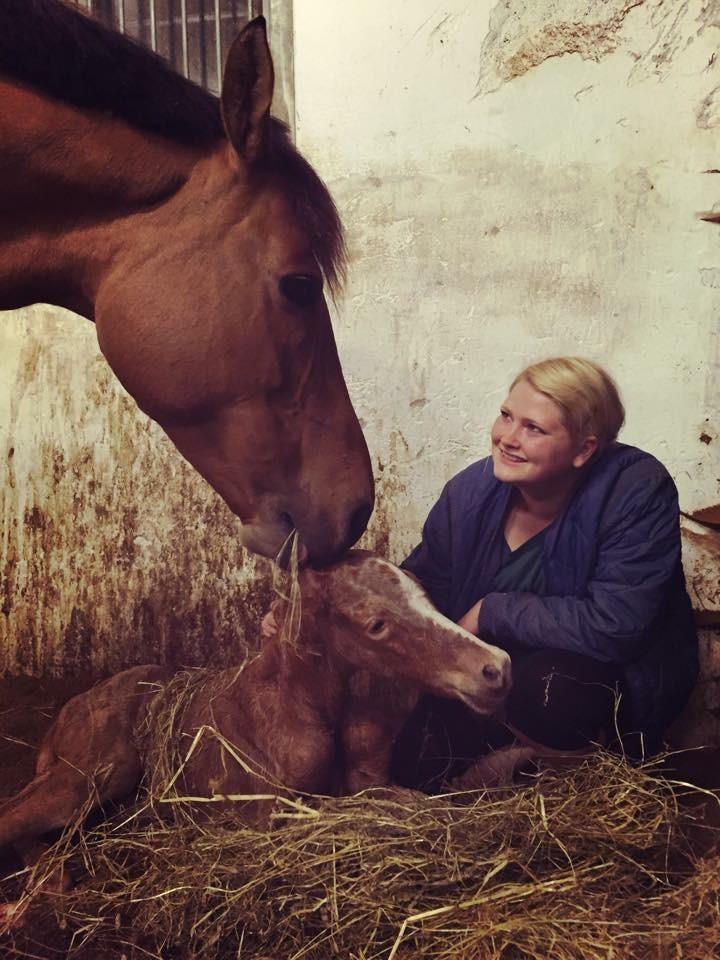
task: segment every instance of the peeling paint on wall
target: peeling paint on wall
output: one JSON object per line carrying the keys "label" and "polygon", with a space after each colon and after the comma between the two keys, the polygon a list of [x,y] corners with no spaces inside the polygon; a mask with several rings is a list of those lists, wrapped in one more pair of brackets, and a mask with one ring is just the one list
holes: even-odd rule
{"label": "peeling paint on wall", "polygon": [[628,13],[634,8],[642,5],[646,0],[606,0],[601,4],[588,0],[553,0],[540,4],[527,0],[502,0],[495,7],[491,15],[489,30],[482,44],[480,58],[481,67],[476,92],[481,95],[494,91],[504,83],[521,76],[549,59],[575,53],[588,60],[598,61],[618,48],[620,41],[619,32]]}
{"label": "peeling paint on wall", "polygon": [[697,124],[700,129],[712,129],[720,124],[720,86],[712,89],[701,102],[696,111]]}
{"label": "peeling paint on wall", "polygon": [[720,532],[683,516],[681,523],[683,546],[683,565],[689,594],[699,623],[720,628]]}
{"label": "peeling paint on wall", "polygon": [[[667,76],[675,59],[706,30],[720,28],[720,4],[715,0],[700,3],[696,0],[603,0],[602,4],[589,0],[553,0],[540,4],[525,0],[501,0],[493,9],[487,34],[482,44],[477,94],[482,95],[495,91],[505,83],[523,75],[550,59],[576,53],[586,60],[598,62],[621,48],[628,54],[627,83],[637,83],[652,77],[663,79]],[[624,31],[629,14],[642,6],[644,30],[627,35]],[[710,115],[715,126],[715,90],[698,112],[698,121],[702,126]],[[644,38],[638,43],[638,34]]]}

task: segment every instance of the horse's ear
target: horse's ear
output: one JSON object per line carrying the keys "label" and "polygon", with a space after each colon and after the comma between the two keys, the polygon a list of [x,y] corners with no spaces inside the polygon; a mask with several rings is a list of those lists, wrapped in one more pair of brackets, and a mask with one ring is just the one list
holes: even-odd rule
{"label": "horse's ear", "polygon": [[260,16],[251,21],[236,38],[229,51],[226,63],[221,96],[222,116],[227,136],[240,158],[247,164],[252,164],[262,155],[265,143],[274,83],[274,73],[271,55],[266,35],[266,21]]}

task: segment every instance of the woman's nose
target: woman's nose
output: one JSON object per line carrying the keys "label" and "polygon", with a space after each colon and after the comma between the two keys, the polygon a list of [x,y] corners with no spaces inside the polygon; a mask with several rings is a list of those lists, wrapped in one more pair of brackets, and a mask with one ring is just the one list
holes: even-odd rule
{"label": "woman's nose", "polygon": [[503,442],[507,445],[518,445],[518,424],[512,424],[507,427],[506,431],[503,435]]}

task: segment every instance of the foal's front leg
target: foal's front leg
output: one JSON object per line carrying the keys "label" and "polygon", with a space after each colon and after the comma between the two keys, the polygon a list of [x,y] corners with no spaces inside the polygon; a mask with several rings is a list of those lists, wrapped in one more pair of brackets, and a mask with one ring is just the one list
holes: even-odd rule
{"label": "foal's front leg", "polygon": [[369,788],[389,786],[390,782],[390,764],[394,741],[417,700],[417,691],[399,686],[395,681],[358,670],[350,679],[347,705],[343,715],[341,732],[344,760],[343,793],[353,794]]}

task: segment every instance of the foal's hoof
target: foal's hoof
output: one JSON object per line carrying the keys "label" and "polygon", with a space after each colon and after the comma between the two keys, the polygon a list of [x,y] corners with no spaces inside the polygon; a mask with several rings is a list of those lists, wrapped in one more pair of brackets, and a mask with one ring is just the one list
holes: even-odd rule
{"label": "foal's hoof", "polygon": [[391,785],[391,786],[371,788],[366,791],[366,795],[370,799],[407,805],[416,805],[419,800],[426,800],[428,796],[421,791],[399,786]]}
{"label": "foal's hoof", "polygon": [[462,791],[505,786],[510,786],[514,781],[516,774],[522,770],[523,766],[537,756],[537,751],[533,748],[517,746],[509,746],[489,754],[476,761],[461,775],[453,780],[450,785],[452,789]]}

